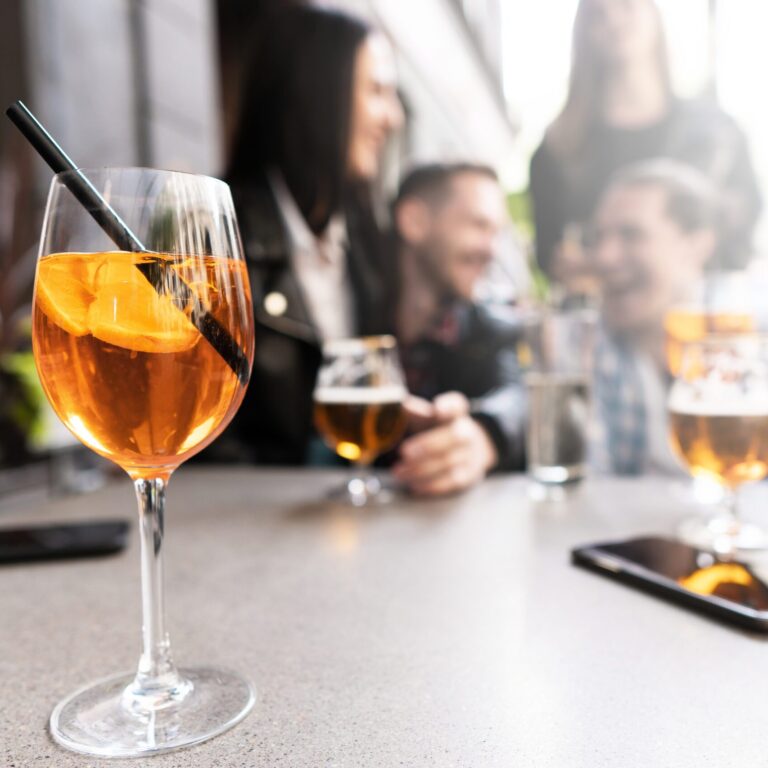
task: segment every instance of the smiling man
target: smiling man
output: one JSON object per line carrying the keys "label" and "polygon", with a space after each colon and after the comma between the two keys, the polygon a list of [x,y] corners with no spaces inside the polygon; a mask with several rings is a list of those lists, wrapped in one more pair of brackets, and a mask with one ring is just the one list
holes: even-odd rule
{"label": "smiling man", "polygon": [[705,177],[689,166],[669,160],[658,160],[627,167],[615,177],[598,205],[589,237],[588,250],[591,266],[601,285],[604,335],[597,354],[596,401],[604,435],[601,461],[604,468],[620,474],[638,474],[651,470],[670,470],[676,465],[668,444],[666,422],[666,391],[670,380],[664,363],[664,317],[669,309],[691,297],[717,247],[720,204],[716,191]]}
{"label": "smiling man", "polygon": [[524,461],[523,441],[525,414],[525,400],[515,353],[520,328],[513,315],[475,302],[475,292],[495,256],[507,217],[503,193],[493,170],[480,164],[428,164],[412,170],[403,181],[393,210],[397,239],[399,284],[396,326],[409,391],[420,398],[410,401],[418,433],[404,440],[393,472],[415,492],[425,495],[457,491],[472,486],[493,469],[522,469]]}

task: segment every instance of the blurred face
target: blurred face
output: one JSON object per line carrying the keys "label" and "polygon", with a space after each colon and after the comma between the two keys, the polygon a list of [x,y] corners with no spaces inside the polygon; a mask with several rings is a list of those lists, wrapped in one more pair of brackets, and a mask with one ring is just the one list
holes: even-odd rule
{"label": "blurred face", "polygon": [[591,261],[602,287],[604,321],[609,328],[620,333],[643,333],[661,330],[665,313],[683,298],[702,272],[705,263],[714,249],[714,233],[710,230],[686,232],[667,213],[667,192],[658,185],[617,186],[609,190],[599,206],[594,222],[593,242],[590,249]]}
{"label": "blurred face", "polygon": [[467,172],[455,176],[450,183],[450,189],[445,199],[433,205],[419,200],[406,201],[404,205],[413,205],[412,213],[415,221],[399,227],[403,239],[413,247],[443,298],[471,300],[478,281],[485,273],[496,251],[498,237],[506,219],[504,200],[499,184],[491,178],[482,174]]}
{"label": "blurred face", "polygon": [[601,57],[608,62],[616,64],[636,60],[642,60],[654,57],[659,43],[659,31],[660,18],[652,0],[585,0],[584,10],[588,41]]}
{"label": "blurred face", "polygon": [[402,125],[404,115],[397,91],[397,83],[394,56],[390,45],[385,37],[379,34],[371,34],[358,49],[353,80],[352,107],[349,154],[348,161],[349,171],[353,178],[368,180],[377,175],[383,150],[389,136]]}

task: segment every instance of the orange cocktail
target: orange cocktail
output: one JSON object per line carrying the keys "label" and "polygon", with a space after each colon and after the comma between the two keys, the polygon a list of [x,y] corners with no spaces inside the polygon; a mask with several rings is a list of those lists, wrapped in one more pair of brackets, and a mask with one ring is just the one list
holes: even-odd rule
{"label": "orange cocktail", "polygon": [[[254,356],[254,326],[248,275],[229,187],[221,181],[203,176],[142,168],[106,168],[86,171],[71,169],[58,174],[52,182],[42,231],[33,306],[33,351],[42,386],[54,410],[81,442],[125,469],[132,478],[137,497],[142,589],[142,653],[135,673],[99,679],[61,700],[51,713],[50,728],[54,741],[74,751],[98,756],[130,757],[161,752],[201,742],[233,726],[254,707],[254,691],[248,680],[234,671],[206,666],[177,668],[164,622],[163,551],[166,488],[172,472],[185,460],[211,442],[229,422],[245,395]],[[213,483],[206,488],[209,503],[215,508],[217,487]]]}
{"label": "orange cocktail", "polygon": [[235,374],[168,294],[159,293],[136,266],[160,260],[190,287],[241,348],[249,349],[253,343],[251,326],[240,316],[251,304],[244,261],[209,256],[202,259],[118,252],[50,254],[39,260],[33,330],[35,356],[44,390],[61,419],[84,444],[125,468],[133,477],[154,476],[180,464],[187,456],[211,442],[240,403],[245,391]]}

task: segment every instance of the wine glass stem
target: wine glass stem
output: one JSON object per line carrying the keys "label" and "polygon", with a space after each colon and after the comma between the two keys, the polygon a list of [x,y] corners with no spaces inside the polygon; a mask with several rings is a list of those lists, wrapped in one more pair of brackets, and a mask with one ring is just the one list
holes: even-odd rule
{"label": "wine glass stem", "polygon": [[163,565],[164,506],[166,481],[160,478],[138,479],[134,483],[138,500],[140,524],[143,637],[143,647],[135,680],[126,693],[131,700],[128,705],[139,708],[156,709],[179,700],[188,692],[190,685],[181,678],[173,662],[168,635],[165,628]]}
{"label": "wine glass stem", "polygon": [[352,480],[356,480],[361,481],[366,487],[372,473],[370,463],[366,461],[359,461],[354,463],[352,471]]}
{"label": "wine glass stem", "polygon": [[380,483],[375,473],[369,460],[355,462],[352,468],[352,473],[347,485],[349,497],[356,506],[361,506],[366,504],[377,496],[380,490]]}
{"label": "wine glass stem", "polygon": [[723,490],[723,506],[725,510],[726,516],[730,522],[734,532],[738,530],[740,522],[738,503],[738,494],[736,489],[732,487],[726,486]]}

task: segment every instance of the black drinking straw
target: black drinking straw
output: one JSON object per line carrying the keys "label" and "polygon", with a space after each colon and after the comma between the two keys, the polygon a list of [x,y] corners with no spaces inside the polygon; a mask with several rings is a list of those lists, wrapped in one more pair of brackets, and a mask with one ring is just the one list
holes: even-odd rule
{"label": "black drinking straw", "polygon": [[[71,171],[62,177],[62,181],[114,243],[123,251],[151,253],[137,237],[25,105],[19,100],[7,108],[6,114],[55,173]],[[136,266],[159,294],[169,296],[177,307],[183,311],[191,307],[190,320],[233,371],[244,386],[248,383],[250,369],[246,355],[231,335],[202,304],[193,290],[160,259]]]}

